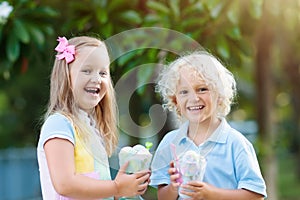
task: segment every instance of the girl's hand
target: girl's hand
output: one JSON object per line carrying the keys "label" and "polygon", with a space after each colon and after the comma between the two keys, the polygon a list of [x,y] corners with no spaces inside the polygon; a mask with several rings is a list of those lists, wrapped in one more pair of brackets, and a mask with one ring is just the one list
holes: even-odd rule
{"label": "girl's hand", "polygon": [[178,191],[178,189],[181,183],[180,181],[177,181],[181,179],[181,176],[177,169],[174,167],[174,163],[173,160],[170,164],[170,168],[169,168],[168,172],[170,176],[170,186],[172,190],[177,191]]}
{"label": "girl's hand", "polygon": [[115,196],[133,196],[140,195],[144,194],[147,189],[149,182],[150,174],[150,170],[145,170],[131,174],[126,174],[126,167],[127,169],[129,163],[128,162],[121,166],[119,171],[114,181],[116,185],[117,191],[118,194]]}

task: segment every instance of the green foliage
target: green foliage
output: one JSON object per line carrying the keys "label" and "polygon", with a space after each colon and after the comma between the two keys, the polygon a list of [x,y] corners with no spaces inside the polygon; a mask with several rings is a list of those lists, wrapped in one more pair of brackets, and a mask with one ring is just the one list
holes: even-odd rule
{"label": "green foliage", "polygon": [[[152,0],[142,1],[134,0],[129,3],[123,0],[108,1],[104,0],[67,1],[62,4],[60,0],[55,0],[39,2],[27,0],[8,1],[14,8],[7,21],[0,29],[1,41],[0,72],[3,76],[0,92],[5,96],[6,107],[1,109],[0,116],[2,120],[0,128],[3,142],[9,136],[12,140],[26,130],[28,132],[33,132],[26,128],[25,123],[35,124],[29,121],[35,119],[42,115],[42,108],[46,105],[48,89],[47,82],[49,75],[49,68],[45,69],[45,64],[50,67],[52,60],[53,48],[56,44],[55,38],[62,35],[69,37],[76,35],[95,35],[100,37],[104,40],[120,32],[140,27],[162,27],[177,31],[195,40],[225,61],[229,61],[237,66],[242,65],[241,57],[250,55],[249,47],[244,48],[245,39],[240,17],[242,4],[239,0],[229,1],[206,0],[202,1],[193,0],[187,1],[176,0],[172,1],[168,0],[156,1]],[[177,55],[162,49],[145,49],[132,46],[136,49],[121,56],[112,63],[112,72],[115,83],[126,72],[140,65],[151,63],[164,63],[169,60],[173,60]],[[148,112],[145,108],[159,101],[152,88],[147,86],[137,88],[136,94],[137,98],[148,98],[147,102],[135,101],[139,103],[131,113],[134,118],[139,122],[139,115],[144,115]],[[157,46],[155,37],[145,39],[143,34],[127,38],[119,46],[123,52],[132,45],[138,44],[142,47],[147,46]],[[146,67],[136,73],[136,85],[140,85],[153,78],[154,67]],[[184,51],[181,41],[177,40],[169,41],[168,36],[161,33],[159,41],[165,41],[170,47]],[[28,118],[27,113],[31,113],[34,117]],[[41,84],[36,83],[44,83],[45,87],[40,88]],[[260,8],[258,3],[255,9]],[[27,137],[22,137],[25,142]],[[4,136],[2,130],[6,130]],[[33,129],[34,125],[28,127]]]}
{"label": "green foliage", "polygon": [[0,46],[6,48],[1,48],[0,61],[0,73],[4,79],[10,78],[10,72],[13,67],[17,67],[17,61],[24,58],[29,59],[29,54],[23,52],[25,51],[24,45],[31,47],[36,46],[42,50],[44,45],[45,45],[46,35],[53,34],[54,31],[50,19],[56,17],[57,13],[52,8],[44,6],[38,5],[35,1],[25,0],[8,1],[8,3],[14,8],[8,17],[6,23],[0,25]]}

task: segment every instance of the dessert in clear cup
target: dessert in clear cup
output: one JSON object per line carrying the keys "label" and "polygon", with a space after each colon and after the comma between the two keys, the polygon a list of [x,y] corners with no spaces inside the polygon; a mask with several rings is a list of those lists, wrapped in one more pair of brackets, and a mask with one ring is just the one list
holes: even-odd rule
{"label": "dessert in clear cup", "polygon": [[[206,161],[204,157],[200,154],[194,151],[190,150],[185,152],[179,156],[178,166],[176,166],[176,167],[181,175],[182,180],[182,184],[185,184],[190,181],[202,181],[203,179],[204,174],[206,166]],[[181,198],[191,198],[187,196],[180,193],[181,189],[181,187],[179,187],[179,194]]]}
{"label": "dessert in clear cup", "polygon": [[146,147],[142,145],[138,144],[132,147],[128,146],[122,148],[119,153],[119,164],[120,166],[124,165],[128,160],[129,162],[129,164],[126,171],[128,173],[134,173],[145,169],[149,169],[150,167],[151,162],[152,158],[152,154],[150,153],[149,148],[151,148],[152,144],[151,146],[152,143],[146,143]]}
{"label": "dessert in clear cup", "polygon": [[[149,150],[152,146],[152,143],[148,142],[146,142],[145,146],[138,144],[132,147],[128,146],[123,147],[120,151],[119,154],[119,164],[120,166],[124,165],[129,160],[129,164],[125,172],[130,174],[133,173],[150,168],[151,161],[152,159],[152,155]],[[142,197],[138,195],[139,196],[125,197],[121,197],[120,200],[140,200],[144,199]]]}

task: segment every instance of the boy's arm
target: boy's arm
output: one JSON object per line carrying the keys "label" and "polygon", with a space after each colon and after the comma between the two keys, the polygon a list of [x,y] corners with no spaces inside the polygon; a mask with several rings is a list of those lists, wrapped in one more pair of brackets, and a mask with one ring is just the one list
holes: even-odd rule
{"label": "boy's arm", "polygon": [[222,189],[203,182],[192,181],[187,184],[188,185],[183,185],[181,186],[185,189],[191,190],[190,192],[184,191],[182,190],[181,192],[186,195],[191,196],[191,198],[195,199],[216,200],[241,200],[239,199],[248,200],[262,200],[264,199],[263,195],[244,189],[234,189],[236,190],[228,189]]}
{"label": "boy's arm", "polygon": [[[222,200],[241,200],[239,199],[248,200],[263,200],[264,198],[261,194],[255,193],[251,191],[243,189],[230,190],[222,189],[218,189],[221,191],[217,191],[217,196],[219,196],[220,197],[215,199],[217,200],[217,199]],[[214,199],[216,198],[212,198]]]}

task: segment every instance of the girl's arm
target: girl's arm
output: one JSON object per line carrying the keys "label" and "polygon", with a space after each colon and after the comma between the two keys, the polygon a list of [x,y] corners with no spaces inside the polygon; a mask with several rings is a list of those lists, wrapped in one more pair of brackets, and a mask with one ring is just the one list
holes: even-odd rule
{"label": "girl's arm", "polygon": [[165,185],[160,185],[158,186],[158,190],[157,194],[158,196],[158,200],[176,200],[178,196],[178,190],[173,188],[171,185],[163,184]]}
{"label": "girl's arm", "polygon": [[191,181],[186,185],[182,185],[182,188],[187,189],[192,191],[181,191],[183,195],[184,194],[190,196],[195,200],[241,200],[239,199],[248,200],[262,200],[264,199],[263,195],[244,189],[236,189],[234,190],[217,188],[213,186],[203,182]]}
{"label": "girl's arm", "polygon": [[114,196],[131,196],[140,194],[144,193],[148,185],[147,181],[149,177],[149,173],[146,171],[136,174],[128,175],[124,172],[127,166],[123,166],[120,170],[115,180],[98,180],[87,177],[82,175],[76,174],[75,170],[74,151],[74,146],[70,141],[63,139],[57,138],[49,140],[45,143],[44,147],[50,175],[53,185],[57,193],[64,196],[81,199],[80,198],[88,199],[91,198],[104,198]]}

